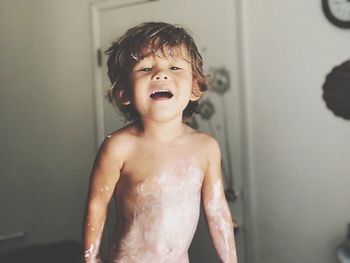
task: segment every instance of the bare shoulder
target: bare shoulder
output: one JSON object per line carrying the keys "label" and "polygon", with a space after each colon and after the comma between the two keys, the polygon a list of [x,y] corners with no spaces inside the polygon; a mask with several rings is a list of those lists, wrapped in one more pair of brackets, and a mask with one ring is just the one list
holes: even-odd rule
{"label": "bare shoulder", "polygon": [[193,128],[189,128],[191,129],[189,133],[194,141],[195,142],[200,145],[201,151],[203,151],[209,154],[214,154],[212,153],[220,154],[220,147],[216,139],[211,135],[207,133],[192,129]]}
{"label": "bare shoulder", "polygon": [[134,132],[135,134],[133,125],[129,125],[112,133],[105,137],[105,138],[101,144],[98,155],[102,158],[105,158],[116,161],[123,161],[131,150],[134,144],[135,139]]}
{"label": "bare shoulder", "polygon": [[201,162],[202,168],[206,175],[209,174],[215,174],[213,173],[208,173],[208,171],[215,170],[220,164],[221,157],[219,145],[217,141],[214,137],[207,133],[192,129],[190,135],[191,139],[191,143],[195,143],[191,148],[195,150],[199,154]]}

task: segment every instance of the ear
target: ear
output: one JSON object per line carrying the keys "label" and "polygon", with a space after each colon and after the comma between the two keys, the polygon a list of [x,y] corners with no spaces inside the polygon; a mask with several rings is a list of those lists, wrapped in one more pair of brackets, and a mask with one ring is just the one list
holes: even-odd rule
{"label": "ear", "polygon": [[130,104],[131,102],[130,96],[127,93],[125,89],[118,89],[117,94],[117,99],[125,106]]}
{"label": "ear", "polygon": [[192,91],[190,99],[190,101],[196,101],[200,99],[202,92],[200,90],[199,83],[198,85],[198,80],[194,78],[193,81]]}

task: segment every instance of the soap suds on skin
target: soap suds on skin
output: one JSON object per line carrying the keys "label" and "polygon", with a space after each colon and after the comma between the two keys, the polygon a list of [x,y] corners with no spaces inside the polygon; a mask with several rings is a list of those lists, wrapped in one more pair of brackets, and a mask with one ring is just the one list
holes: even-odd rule
{"label": "soap suds on skin", "polygon": [[144,181],[138,184],[132,192],[134,205],[132,213],[133,217],[128,232],[121,241],[118,248],[115,246],[111,248],[110,257],[111,262],[151,262],[155,255],[163,255],[163,260],[166,261],[172,258],[183,258],[189,247],[196,229],[199,217],[201,188],[204,174],[198,166],[186,160],[179,160],[167,163],[160,169],[153,178]]}
{"label": "soap suds on skin", "polygon": [[229,239],[232,234],[233,229],[232,228],[232,224],[230,224],[228,220],[230,217],[230,212],[227,205],[223,205],[220,201],[220,196],[222,191],[221,181],[219,180],[214,183],[214,186],[212,200],[208,201],[207,208],[207,212],[210,216],[213,221],[214,226],[216,227],[223,236],[221,243],[219,248],[224,256],[224,262],[228,262],[229,258]]}
{"label": "soap suds on skin", "polygon": [[[101,263],[101,261],[97,259],[99,253],[100,245],[102,237],[103,227],[104,227],[104,223],[103,222],[99,228],[99,231],[95,240],[93,243],[91,243],[88,249],[84,251],[84,262],[89,263]],[[95,230],[92,226],[91,229],[93,231]],[[86,226],[90,226],[89,222]],[[89,218],[90,217],[87,217],[87,221]]]}

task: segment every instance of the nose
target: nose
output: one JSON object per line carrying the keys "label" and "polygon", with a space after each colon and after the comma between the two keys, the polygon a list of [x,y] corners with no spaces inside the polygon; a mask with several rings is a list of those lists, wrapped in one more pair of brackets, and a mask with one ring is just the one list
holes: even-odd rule
{"label": "nose", "polygon": [[169,78],[167,74],[163,71],[159,71],[154,75],[153,79],[157,81],[166,80],[170,79]]}

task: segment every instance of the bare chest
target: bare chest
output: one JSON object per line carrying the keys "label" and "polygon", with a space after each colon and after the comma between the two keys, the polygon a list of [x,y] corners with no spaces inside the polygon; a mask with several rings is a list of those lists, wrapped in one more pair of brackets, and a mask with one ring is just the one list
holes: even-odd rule
{"label": "bare chest", "polygon": [[175,145],[157,145],[152,147],[140,145],[126,160],[121,171],[121,181],[127,185],[124,186],[132,188],[142,185],[145,187],[159,186],[166,187],[172,184],[192,184],[201,179],[205,166],[205,161],[199,152],[194,149],[190,146],[183,145],[179,146]]}
{"label": "bare chest", "polygon": [[203,163],[199,155],[188,149],[183,150],[169,149],[165,151],[157,149],[141,149],[127,159],[123,167],[117,187],[116,193],[123,202],[127,210],[137,211],[141,209],[144,210],[149,206],[159,210],[186,204],[193,202],[198,203],[203,179]]}
{"label": "bare chest", "polygon": [[117,214],[123,219],[118,231],[124,233],[123,238],[120,242],[120,251],[135,248],[136,253],[145,250],[163,254],[163,246],[167,252],[172,250],[180,254],[187,250],[193,237],[198,220],[199,214],[201,190],[204,175],[203,162],[195,153],[188,150],[182,151],[174,149],[163,151],[156,149],[140,149],[130,156],[123,167],[119,181],[116,188],[115,199],[117,206]]}

